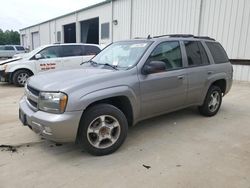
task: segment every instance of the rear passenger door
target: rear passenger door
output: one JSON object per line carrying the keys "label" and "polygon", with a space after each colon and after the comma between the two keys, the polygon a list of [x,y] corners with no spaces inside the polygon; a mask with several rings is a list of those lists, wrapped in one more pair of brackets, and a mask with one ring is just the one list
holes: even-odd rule
{"label": "rear passenger door", "polygon": [[12,46],[5,46],[4,49],[4,57],[11,57],[15,55],[16,53],[15,48]]}
{"label": "rear passenger door", "polygon": [[199,41],[184,41],[184,45],[186,50],[186,54],[188,65],[187,69],[188,83],[188,94],[187,98],[186,105],[195,104],[202,102],[203,98],[202,97],[203,90],[206,84],[209,72],[208,70],[209,66],[209,60],[205,50],[201,42]]}
{"label": "rear passenger door", "polygon": [[83,62],[83,55],[84,51],[83,50],[83,46],[81,45],[62,45],[61,48],[61,54],[62,58],[61,58],[63,66],[67,68],[76,68],[80,67],[82,62]]}
{"label": "rear passenger door", "polygon": [[139,78],[140,80],[141,104],[141,116],[145,118],[159,114],[169,111],[177,109],[183,106],[186,98],[187,90],[187,84],[186,71],[183,67],[183,61],[181,49],[179,41],[167,41],[159,44],[152,52],[145,64],[146,64],[152,61],[160,61],[164,62],[166,66],[166,70],[162,72],[153,73],[146,75],[140,74]]}

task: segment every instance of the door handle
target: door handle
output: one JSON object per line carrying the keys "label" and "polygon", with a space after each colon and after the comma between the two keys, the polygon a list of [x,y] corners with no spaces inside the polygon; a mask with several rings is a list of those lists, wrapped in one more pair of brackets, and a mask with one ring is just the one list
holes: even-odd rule
{"label": "door handle", "polygon": [[177,77],[180,81],[181,80],[184,78],[184,75],[181,75]]}
{"label": "door handle", "polygon": [[213,74],[213,71],[209,71],[207,72],[208,74],[209,75]]}

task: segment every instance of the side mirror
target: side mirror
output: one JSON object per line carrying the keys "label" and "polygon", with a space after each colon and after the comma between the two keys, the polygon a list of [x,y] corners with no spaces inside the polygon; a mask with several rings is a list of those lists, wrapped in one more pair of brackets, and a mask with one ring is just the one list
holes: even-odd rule
{"label": "side mirror", "polygon": [[42,59],[43,58],[41,54],[36,54],[35,57],[36,60]]}
{"label": "side mirror", "polygon": [[164,62],[160,61],[152,61],[148,63],[143,67],[142,72],[142,74],[146,75],[149,74],[155,73],[162,72],[166,70],[166,64]]}

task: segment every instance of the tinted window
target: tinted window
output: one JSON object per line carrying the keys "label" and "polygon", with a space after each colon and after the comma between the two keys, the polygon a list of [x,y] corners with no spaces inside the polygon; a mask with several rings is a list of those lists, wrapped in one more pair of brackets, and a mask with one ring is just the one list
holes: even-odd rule
{"label": "tinted window", "polygon": [[85,45],[87,46],[84,46],[84,55],[96,55],[101,51],[98,47],[89,45]]}
{"label": "tinted window", "polygon": [[200,43],[202,42],[198,42],[198,45],[200,52],[202,63],[203,64],[209,64],[210,63],[206,52],[202,44]]}
{"label": "tinted window", "polygon": [[206,44],[208,47],[213,57],[215,63],[224,63],[229,61],[228,58],[228,57],[225,51],[221,45],[219,43],[215,42],[206,42]]}
{"label": "tinted window", "polygon": [[55,58],[60,57],[59,47],[57,46],[52,46],[54,47],[50,47],[46,48],[39,52],[40,55],[41,53],[42,58],[46,58],[44,59],[51,58]]}
{"label": "tinted window", "polygon": [[82,56],[83,52],[81,46],[79,45],[64,45],[66,46],[62,46],[62,57],[77,56]]}
{"label": "tinted window", "polygon": [[5,50],[14,50],[14,47],[12,46],[5,46]]}
{"label": "tinted window", "polygon": [[204,50],[200,42],[194,41],[184,41],[185,46],[188,60],[188,65],[191,66],[197,66],[208,63],[208,59],[207,58]]}
{"label": "tinted window", "polygon": [[181,51],[180,47],[179,42],[175,41],[171,41],[169,42],[165,42],[160,44],[156,47],[152,53],[149,58],[150,61],[161,61],[165,63],[166,65],[167,70],[182,68],[182,60]]}
{"label": "tinted window", "polygon": [[19,51],[24,51],[25,49],[21,46],[16,46],[16,49]]}

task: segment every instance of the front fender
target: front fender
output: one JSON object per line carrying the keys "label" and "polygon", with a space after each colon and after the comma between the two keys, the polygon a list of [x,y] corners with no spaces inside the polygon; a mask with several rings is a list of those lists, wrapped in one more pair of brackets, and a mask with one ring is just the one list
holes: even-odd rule
{"label": "front fender", "polygon": [[128,98],[131,104],[133,111],[133,113],[134,117],[138,117],[138,116],[140,109],[140,105],[136,95],[134,91],[131,87],[127,86],[116,86],[114,87],[106,88],[94,91],[81,96],[77,99],[71,99],[69,102],[67,109],[67,111],[71,111],[78,110],[84,111],[89,105],[95,102],[113,97],[124,96]]}
{"label": "front fender", "polygon": [[8,64],[7,68],[6,68],[5,72],[12,73],[16,71],[17,70],[21,69],[25,69],[30,70],[34,75],[34,68],[33,67],[29,65],[19,63],[21,64],[19,65],[15,64],[15,65]]}

